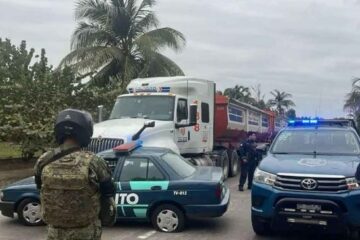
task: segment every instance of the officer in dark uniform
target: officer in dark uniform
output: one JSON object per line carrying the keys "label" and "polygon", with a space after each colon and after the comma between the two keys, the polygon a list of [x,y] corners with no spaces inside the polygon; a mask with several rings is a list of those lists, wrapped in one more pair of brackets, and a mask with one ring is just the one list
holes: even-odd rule
{"label": "officer in dark uniform", "polygon": [[253,177],[258,161],[258,155],[256,149],[257,146],[256,141],[256,135],[254,132],[250,132],[249,131],[247,140],[243,143],[242,144],[239,150],[240,161],[241,167],[241,173],[239,181],[239,191],[244,191],[244,186],[247,179],[248,181],[248,189],[251,189],[252,185]]}

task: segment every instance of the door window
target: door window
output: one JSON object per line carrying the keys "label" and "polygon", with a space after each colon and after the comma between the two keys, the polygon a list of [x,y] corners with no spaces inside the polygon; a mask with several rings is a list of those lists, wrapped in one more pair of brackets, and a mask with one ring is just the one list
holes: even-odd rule
{"label": "door window", "polygon": [[205,103],[201,103],[201,112],[202,122],[205,123],[209,123],[210,118],[209,115],[209,104]]}
{"label": "door window", "polygon": [[148,159],[144,158],[129,158],[125,160],[121,173],[120,180],[121,181],[158,181],[165,180],[164,176],[161,172],[153,163],[153,162]]}
{"label": "door window", "polygon": [[183,120],[187,120],[188,118],[188,111],[187,100],[185,99],[180,99],[178,100],[177,111],[177,121],[180,122]]}

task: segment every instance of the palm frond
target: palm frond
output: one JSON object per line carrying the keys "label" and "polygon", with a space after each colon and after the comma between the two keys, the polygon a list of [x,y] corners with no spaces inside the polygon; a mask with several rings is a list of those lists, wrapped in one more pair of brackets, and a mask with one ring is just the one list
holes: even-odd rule
{"label": "palm frond", "polygon": [[80,22],[74,32],[72,36],[71,43],[71,48],[73,49],[77,49],[85,47],[98,46],[115,45],[117,44],[117,40],[113,33],[103,28],[97,24],[92,23]]}
{"label": "palm frond", "polygon": [[100,68],[109,62],[115,59],[120,62],[124,56],[120,49],[115,47],[106,47],[98,46],[96,47],[91,47],[81,48],[73,51],[66,56],[61,62],[60,67],[68,65],[73,67],[78,70],[82,71],[91,70],[96,70]]}
{"label": "palm frond", "polygon": [[108,16],[108,14],[111,10],[111,6],[105,1],[101,0],[80,0],[76,2],[75,13],[75,19],[77,20],[81,20],[86,19],[92,22],[99,22],[105,24]]}
{"label": "palm frond", "polygon": [[185,74],[177,64],[167,57],[159,53],[154,52],[151,59],[146,59],[146,63],[143,69],[139,75],[142,77],[167,76],[182,76]]}
{"label": "palm frond", "polygon": [[165,47],[168,47],[175,50],[175,51],[179,51],[185,46],[186,42],[184,35],[178,31],[171,28],[160,28],[145,33],[141,35],[138,39],[135,40],[135,44],[140,48],[144,48],[142,47],[145,46],[148,48],[151,48],[152,50],[157,51]]}

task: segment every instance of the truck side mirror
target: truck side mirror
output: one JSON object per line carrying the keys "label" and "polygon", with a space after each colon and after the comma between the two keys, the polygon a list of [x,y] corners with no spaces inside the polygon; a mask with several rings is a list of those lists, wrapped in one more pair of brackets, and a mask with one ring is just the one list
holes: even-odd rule
{"label": "truck side mirror", "polygon": [[197,123],[197,105],[195,104],[191,104],[190,107],[190,118],[189,125],[191,126],[195,126]]}
{"label": "truck side mirror", "polygon": [[147,128],[151,128],[155,127],[155,121],[149,121],[151,122],[147,122],[143,125]]}
{"label": "truck side mirror", "polygon": [[150,121],[152,122],[148,122],[144,123],[144,125],[137,133],[132,136],[132,140],[134,141],[139,139],[142,132],[147,128],[151,128],[155,127],[155,121]]}
{"label": "truck side mirror", "polygon": [[103,105],[99,105],[98,108],[98,122],[102,122],[103,120],[103,110],[104,106]]}

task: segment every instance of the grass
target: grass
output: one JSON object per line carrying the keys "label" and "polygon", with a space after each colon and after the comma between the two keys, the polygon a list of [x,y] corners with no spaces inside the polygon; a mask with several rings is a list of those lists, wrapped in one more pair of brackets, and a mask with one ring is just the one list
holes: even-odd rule
{"label": "grass", "polygon": [[16,158],[21,157],[21,153],[20,148],[16,145],[10,143],[4,142],[0,142],[0,159]]}

